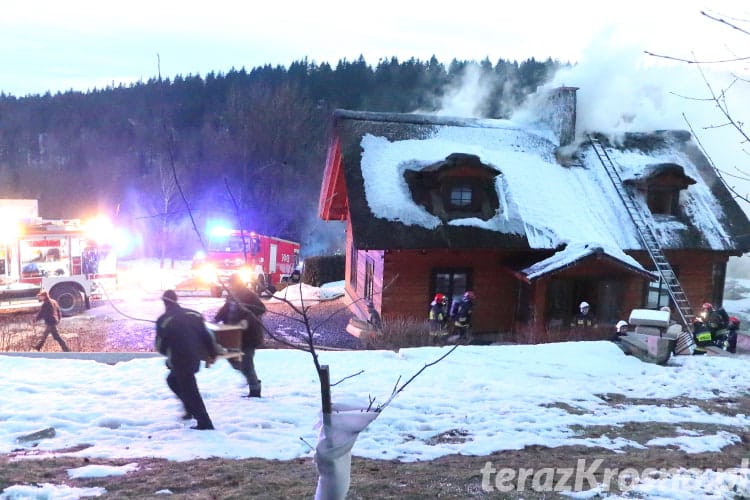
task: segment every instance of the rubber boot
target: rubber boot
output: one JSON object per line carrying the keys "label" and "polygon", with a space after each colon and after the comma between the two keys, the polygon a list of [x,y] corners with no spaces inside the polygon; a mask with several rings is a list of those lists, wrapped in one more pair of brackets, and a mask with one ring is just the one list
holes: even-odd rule
{"label": "rubber boot", "polygon": [[252,387],[249,388],[249,393],[247,397],[250,398],[256,397],[259,398],[261,397],[261,381],[259,380],[256,386]]}

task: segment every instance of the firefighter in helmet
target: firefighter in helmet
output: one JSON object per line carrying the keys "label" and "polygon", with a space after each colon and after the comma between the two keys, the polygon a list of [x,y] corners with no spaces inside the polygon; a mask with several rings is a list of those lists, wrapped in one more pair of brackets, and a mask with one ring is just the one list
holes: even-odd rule
{"label": "firefighter in helmet", "polygon": [[707,353],[706,347],[714,345],[714,338],[713,333],[709,325],[698,315],[693,321],[693,338],[695,345],[693,352],[694,355],[702,355]]}
{"label": "firefighter in helmet", "polygon": [[430,304],[428,316],[430,327],[430,334],[437,336],[442,336],[446,330],[447,310],[446,311],[448,298],[443,293],[437,293]]}
{"label": "firefighter in helmet", "polygon": [[740,326],[740,320],[735,316],[730,316],[728,322],[728,333],[726,343],[726,350],[731,353],[736,353],[737,340],[738,334],[738,330]]}

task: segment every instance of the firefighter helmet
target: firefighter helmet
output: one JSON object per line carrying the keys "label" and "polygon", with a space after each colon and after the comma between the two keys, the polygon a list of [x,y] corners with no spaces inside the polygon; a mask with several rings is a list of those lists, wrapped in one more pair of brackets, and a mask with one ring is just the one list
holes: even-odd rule
{"label": "firefighter helmet", "polygon": [[628,324],[626,321],[622,320],[619,321],[618,321],[616,325],[616,329],[619,331],[622,327],[627,327],[628,325]]}
{"label": "firefighter helmet", "polygon": [[713,305],[710,303],[707,302],[702,304],[702,309],[705,310],[709,311],[713,310]]}
{"label": "firefighter helmet", "polygon": [[441,303],[442,302],[446,299],[445,295],[441,293],[437,293],[434,297],[434,301],[437,303]]}
{"label": "firefighter helmet", "polygon": [[588,302],[584,301],[579,304],[579,309],[589,308],[590,306]]}
{"label": "firefighter helmet", "polygon": [[736,329],[739,328],[740,324],[740,320],[735,316],[730,316],[728,320],[728,324],[730,328]]}

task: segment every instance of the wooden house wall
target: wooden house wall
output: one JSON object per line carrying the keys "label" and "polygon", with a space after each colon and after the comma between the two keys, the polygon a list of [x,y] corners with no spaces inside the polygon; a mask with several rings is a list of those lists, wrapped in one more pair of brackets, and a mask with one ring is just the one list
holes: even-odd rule
{"label": "wooden house wall", "polygon": [[502,272],[500,264],[503,252],[492,250],[440,250],[401,250],[387,251],[384,255],[384,273],[383,280],[390,288],[384,295],[381,314],[385,318],[412,318],[418,321],[426,320],[429,306],[433,294],[432,271],[437,268],[471,268],[472,286],[476,296],[472,319],[472,327],[475,332],[508,332],[512,329],[518,281],[509,274]]}
{"label": "wooden house wall", "polygon": [[[473,330],[477,333],[493,333],[506,334],[503,338],[523,343],[534,343],[573,340],[595,340],[611,338],[615,324],[602,324],[596,329],[585,332],[572,331],[564,324],[553,324],[545,317],[547,286],[552,278],[618,279],[623,283],[622,298],[618,318],[627,320],[632,309],[644,307],[647,288],[647,280],[610,262],[592,259],[555,274],[536,280],[530,284],[523,284],[515,277],[503,270],[502,262],[509,256],[508,252],[492,250],[357,250],[357,287],[351,285],[349,253],[345,271],[345,286],[352,311],[363,320],[369,317],[364,293],[367,257],[374,263],[373,304],[384,320],[408,318],[415,321],[426,321],[428,306],[433,294],[432,271],[437,268],[471,268],[473,281],[472,285],[477,297],[474,309]],[[695,311],[713,295],[713,264],[725,264],[729,256],[710,252],[671,252],[668,257],[673,266],[679,269],[680,280]],[[518,299],[521,286],[527,287],[530,313],[528,322],[519,321],[516,317]],[[645,254],[633,255],[646,268],[653,267]],[[346,230],[347,251],[351,252],[351,231]],[[382,293],[383,285],[389,287]]]}
{"label": "wooden house wall", "polygon": [[[699,311],[702,303],[712,301],[716,293],[715,285],[723,290],[724,282],[714,284],[714,265],[718,264],[723,266],[727,264],[729,255],[725,253],[704,251],[666,251],[665,255],[671,266],[676,270],[678,278],[694,312]],[[638,254],[633,256],[646,268],[653,268],[653,265],[646,254]]]}

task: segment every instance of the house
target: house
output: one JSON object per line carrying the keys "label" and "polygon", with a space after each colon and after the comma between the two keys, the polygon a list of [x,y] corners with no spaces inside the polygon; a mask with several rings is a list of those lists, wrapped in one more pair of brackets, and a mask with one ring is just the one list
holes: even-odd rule
{"label": "house", "polygon": [[[447,118],[415,114],[394,114],[337,110],[333,115],[331,136],[319,204],[320,218],[346,222],[346,292],[356,314],[365,319],[369,301],[384,320],[399,318],[426,319],[429,301],[438,291],[456,300],[468,289],[474,290],[477,297],[473,319],[473,332],[508,335],[520,342],[545,342],[580,338],[593,339],[610,338],[615,323],[635,308],[654,308],[671,303],[667,287],[631,215],[636,210],[651,230],[692,305],[722,302],[726,265],[730,256],[740,256],[750,248],[750,222],[688,132],[671,130],[626,134],[616,140],[588,131],[576,131],[576,87],[564,87],[552,90],[540,118],[533,122]],[[568,328],[580,301],[590,302],[599,327],[583,333]],[[618,189],[604,163],[610,162],[622,182]],[[621,196],[625,189],[635,205],[629,208]],[[596,153],[596,143],[604,151],[606,162]]]}

